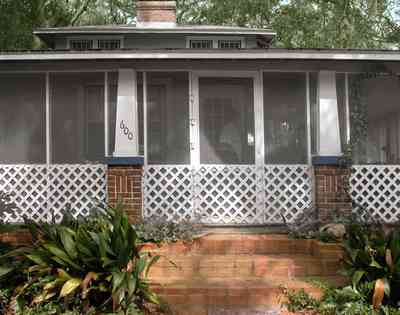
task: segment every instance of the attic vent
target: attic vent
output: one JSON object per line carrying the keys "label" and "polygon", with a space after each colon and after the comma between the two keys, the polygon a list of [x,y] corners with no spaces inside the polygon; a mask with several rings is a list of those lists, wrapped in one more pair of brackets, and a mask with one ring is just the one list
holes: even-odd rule
{"label": "attic vent", "polygon": [[213,48],[213,40],[190,40],[190,48],[197,49],[209,49]]}
{"label": "attic vent", "polygon": [[224,49],[238,49],[242,48],[242,41],[240,40],[219,40],[218,43],[218,47]]}
{"label": "attic vent", "polygon": [[98,42],[98,48],[100,49],[107,50],[120,49],[121,47],[121,41],[118,39],[100,39]]}
{"label": "attic vent", "polygon": [[79,40],[71,40],[69,41],[69,45],[70,49],[77,50],[84,50],[93,49],[93,40],[81,39],[77,39]]}

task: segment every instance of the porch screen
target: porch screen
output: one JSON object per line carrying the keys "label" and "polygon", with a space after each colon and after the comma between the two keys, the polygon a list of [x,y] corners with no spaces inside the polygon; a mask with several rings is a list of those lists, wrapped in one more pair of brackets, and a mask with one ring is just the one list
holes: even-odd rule
{"label": "porch screen", "polygon": [[148,164],[190,164],[189,137],[189,80],[188,73],[184,72],[149,72],[147,75],[147,117],[148,141],[147,145],[148,151]]}
{"label": "porch screen", "polygon": [[301,164],[307,162],[307,125],[306,106],[307,102],[306,83],[306,73],[278,73],[268,72],[264,74],[264,121],[265,143],[265,164]]}
{"label": "porch screen", "polygon": [[104,157],[104,73],[56,73],[51,75],[50,82],[52,117],[52,163],[71,163],[102,162]]}
{"label": "porch screen", "polygon": [[351,138],[354,145],[354,162],[360,164],[396,164],[400,163],[400,82],[398,76],[384,75],[380,75],[372,77],[361,74],[349,75],[349,95],[351,127]]}
{"label": "porch screen", "polygon": [[45,120],[45,74],[0,74],[0,163],[8,163],[12,164],[19,163],[45,163],[46,159]]}
{"label": "porch screen", "polygon": [[199,79],[199,99],[200,121],[200,143],[201,163],[210,164],[254,164],[254,101],[253,78],[209,78],[205,77]]}

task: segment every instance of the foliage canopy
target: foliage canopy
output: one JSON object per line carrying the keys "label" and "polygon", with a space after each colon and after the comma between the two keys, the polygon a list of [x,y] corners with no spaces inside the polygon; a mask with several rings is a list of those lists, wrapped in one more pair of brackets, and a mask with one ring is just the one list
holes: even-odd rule
{"label": "foliage canopy", "polygon": [[[386,48],[398,45],[400,37],[400,27],[396,20],[399,3],[394,0],[234,0],[177,0],[178,10],[178,22],[185,24],[211,24],[244,26],[264,28],[270,27],[277,32],[276,47],[338,48]],[[93,25],[134,23],[136,15],[134,0],[0,0],[0,49],[27,49],[41,45],[32,34],[32,30],[39,27],[55,27],[75,25]]]}

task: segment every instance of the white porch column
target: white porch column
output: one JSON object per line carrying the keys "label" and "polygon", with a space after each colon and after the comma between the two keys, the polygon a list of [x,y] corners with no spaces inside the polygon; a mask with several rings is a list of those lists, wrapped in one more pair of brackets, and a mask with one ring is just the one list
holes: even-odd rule
{"label": "white porch column", "polygon": [[332,71],[321,71],[319,75],[319,151],[318,156],[342,156],[340,133],[336,85],[336,74]]}
{"label": "white porch column", "polygon": [[115,146],[113,156],[116,157],[131,157],[139,155],[138,126],[137,88],[137,84],[136,71],[132,69],[119,69],[118,86],[117,111],[116,117],[115,134]]}

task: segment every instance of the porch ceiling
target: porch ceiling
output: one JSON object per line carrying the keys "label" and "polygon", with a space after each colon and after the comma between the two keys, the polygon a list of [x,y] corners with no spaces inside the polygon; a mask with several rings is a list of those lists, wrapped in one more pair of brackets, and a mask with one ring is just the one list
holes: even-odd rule
{"label": "porch ceiling", "polygon": [[180,59],[187,60],[215,60],[219,59],[234,60],[330,60],[369,61],[400,61],[400,51],[396,50],[378,50],[314,49],[271,49],[250,49],[232,50],[220,49],[204,50],[182,49],[142,50],[129,49],[108,51],[97,50],[83,51],[55,50],[10,51],[0,52],[0,61],[28,61],[51,60],[118,60],[137,59],[176,60]]}

